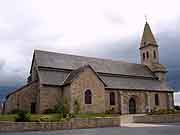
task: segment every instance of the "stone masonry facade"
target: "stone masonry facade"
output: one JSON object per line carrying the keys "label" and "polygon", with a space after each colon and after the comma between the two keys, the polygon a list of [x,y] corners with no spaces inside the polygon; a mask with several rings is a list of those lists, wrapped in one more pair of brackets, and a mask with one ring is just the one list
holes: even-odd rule
{"label": "stone masonry facade", "polygon": [[166,77],[167,69],[160,63],[158,45],[148,23],[146,22],[139,49],[141,64],[137,64],[120,61],[80,56],[44,51],[36,50],[34,51],[32,63],[30,71],[30,75],[27,80],[27,85],[11,93],[6,97],[5,108],[5,113],[9,113],[16,109],[25,110],[34,113],[43,113],[57,105],[59,101],[66,99],[71,113],[75,112],[75,102],[79,103],[80,113],[115,113],[122,114],[145,113],[157,109],[173,109],[174,105],[173,92],[175,91],[167,85]]}
{"label": "stone masonry facade", "polygon": [[[80,110],[81,112],[90,113],[98,113],[105,112],[105,96],[104,98],[105,93],[105,89],[103,84],[92,71],[93,70],[87,69],[85,70],[87,71],[82,72],[73,82],[70,87],[71,95],[71,108],[73,108],[73,104],[75,100],[79,100],[78,101],[80,104],[81,109]],[[92,93],[92,104],[84,104],[85,98],[84,94],[87,89],[90,89]]]}
{"label": "stone masonry facade", "polygon": [[[113,108],[114,113],[125,114],[129,114],[129,102],[130,98],[134,99],[136,103],[136,113],[144,113],[151,110],[156,109],[154,108],[160,109],[164,109],[173,108],[173,93],[165,92],[154,92],[138,90],[115,90],[105,89],[104,85],[94,73],[91,69],[87,69],[76,77],[71,85],[65,86],[63,88],[59,87],[45,86],[41,86],[36,82],[28,85],[20,90],[9,96],[8,100],[6,102],[6,112],[10,112],[15,109],[18,109],[30,111],[31,107],[30,106],[32,102],[36,103],[36,113],[42,113],[48,109],[52,109],[57,104],[59,100],[66,97],[69,103],[71,112],[74,112],[74,103],[76,99],[80,105],[80,113],[103,113]],[[86,89],[90,89],[92,92],[92,104],[85,104],[85,93],[84,95]],[[113,92],[115,95],[115,105],[110,105],[110,92]],[[155,94],[159,94],[159,105],[155,105]]]}
{"label": "stone masonry facade", "polygon": [[[128,114],[129,112],[129,101],[132,97],[136,102],[136,112],[139,113],[145,113],[152,110],[157,109],[173,109],[173,95],[172,93],[158,92],[147,92],[141,91],[123,90],[108,90],[105,95],[106,99],[106,110],[110,110],[110,109],[114,108],[115,112],[117,113],[124,114]],[[116,100],[116,104],[114,105],[110,105],[109,94],[110,92],[114,92],[115,94]],[[155,105],[155,94],[158,94],[160,98],[159,103],[159,105]]]}
{"label": "stone masonry facade", "polygon": [[[38,95],[37,97],[38,93],[38,84],[37,82],[33,82],[33,83],[27,85],[21,88],[11,95],[9,96],[7,102],[6,100],[5,109],[5,113],[8,113],[12,111],[17,109],[29,111],[30,112],[31,107],[30,107],[32,103],[37,103]],[[38,107],[37,105],[37,107],[36,110]]]}

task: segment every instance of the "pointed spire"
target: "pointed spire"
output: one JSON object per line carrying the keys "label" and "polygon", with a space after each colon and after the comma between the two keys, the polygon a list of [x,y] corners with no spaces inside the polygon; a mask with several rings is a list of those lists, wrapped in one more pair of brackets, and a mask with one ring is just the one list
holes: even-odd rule
{"label": "pointed spire", "polygon": [[146,24],[145,25],[143,34],[141,42],[141,47],[142,47],[149,44],[154,45],[158,46],[157,45],[157,43],[152,32],[150,27],[147,21],[146,20]]}

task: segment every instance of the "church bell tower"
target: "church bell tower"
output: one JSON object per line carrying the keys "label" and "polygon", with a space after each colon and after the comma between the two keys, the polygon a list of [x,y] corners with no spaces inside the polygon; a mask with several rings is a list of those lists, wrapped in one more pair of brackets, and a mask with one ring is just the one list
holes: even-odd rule
{"label": "church bell tower", "polygon": [[150,70],[156,75],[159,80],[166,80],[166,72],[167,72],[165,67],[163,66],[165,65],[160,64],[159,59],[159,52],[158,47],[159,47],[153,34],[149,25],[147,21],[146,21],[143,34],[142,37],[140,45],[140,50],[141,64],[143,64],[149,67]]}

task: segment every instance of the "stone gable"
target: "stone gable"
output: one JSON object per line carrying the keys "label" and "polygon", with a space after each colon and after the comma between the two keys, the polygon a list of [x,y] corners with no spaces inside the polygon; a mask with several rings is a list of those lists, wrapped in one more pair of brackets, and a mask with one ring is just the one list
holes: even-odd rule
{"label": "stone gable", "polygon": [[[70,111],[73,111],[73,104],[75,100],[77,100],[79,101],[81,110],[80,111],[84,113],[86,112],[93,113],[100,113],[105,112],[105,93],[104,84],[99,79],[95,73],[89,68],[86,68],[86,70],[80,74],[79,75],[72,83],[70,87],[72,100],[71,103],[72,110]],[[87,89],[90,89],[92,93],[92,104],[85,104],[84,94]]]}
{"label": "stone gable", "polygon": [[[10,112],[15,109],[25,110],[30,112],[31,104],[32,103],[36,103],[37,99],[38,91],[37,92],[38,87],[38,83],[37,82],[33,82],[35,83],[32,83],[26,86],[21,89],[21,88],[17,91],[11,94],[6,101],[5,106],[5,111],[6,113]],[[37,107],[36,110],[38,107],[37,105]]]}

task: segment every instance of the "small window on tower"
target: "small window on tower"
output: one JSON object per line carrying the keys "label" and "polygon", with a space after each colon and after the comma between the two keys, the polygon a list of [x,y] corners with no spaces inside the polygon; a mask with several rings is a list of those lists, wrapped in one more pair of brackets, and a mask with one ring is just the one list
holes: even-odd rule
{"label": "small window on tower", "polygon": [[148,60],[149,56],[149,52],[146,52],[147,58]]}
{"label": "small window on tower", "polygon": [[143,62],[145,59],[145,53],[143,53]]}
{"label": "small window on tower", "polygon": [[153,54],[155,60],[156,58],[156,51],[154,49]]}

